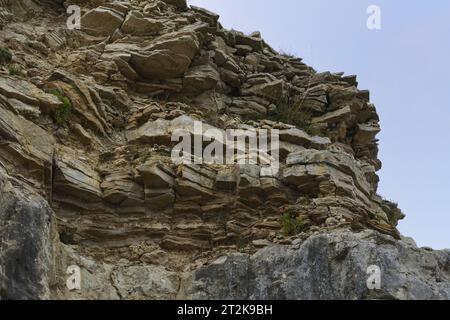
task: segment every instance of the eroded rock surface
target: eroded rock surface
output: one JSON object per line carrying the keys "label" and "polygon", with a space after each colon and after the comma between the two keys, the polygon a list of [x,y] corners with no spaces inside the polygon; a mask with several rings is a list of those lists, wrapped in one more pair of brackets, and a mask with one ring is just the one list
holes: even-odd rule
{"label": "eroded rock surface", "polygon": [[[319,73],[296,58],[278,53],[266,43],[257,31],[249,35],[224,29],[219,22],[219,16],[205,9],[187,6],[185,0],[61,1],[2,0],[0,11],[0,46],[11,53],[11,59],[0,60],[0,247],[0,298],[143,299],[171,299],[183,297],[304,298],[324,297],[371,298],[445,298],[448,277],[442,276],[442,294],[428,280],[427,266],[408,264],[416,252],[421,257],[436,257],[444,253],[426,253],[402,245],[396,225],[404,216],[396,204],[382,199],[377,193],[379,161],[377,135],[380,131],[379,118],[366,90],[359,90],[356,77],[337,73]],[[280,254],[277,259],[303,270],[302,246],[299,252],[289,245],[301,238],[327,242],[327,231],[348,238],[355,232],[371,230],[381,239],[390,239],[390,246],[374,248],[365,239],[343,240],[346,245],[361,242],[361,254],[367,248],[366,259],[358,265],[340,264],[342,274],[361,268],[372,252],[390,252],[393,260],[400,247],[408,257],[403,270],[409,269],[418,279],[409,281],[403,295],[391,290],[377,296],[366,296],[359,285],[351,281],[346,288],[331,286],[310,293],[278,288],[276,282],[238,293],[216,289],[184,292],[192,275],[211,283],[207,269],[197,269],[233,252],[243,252],[237,258],[244,269],[258,266],[258,256]],[[180,129],[195,137],[194,121],[203,122],[202,133],[215,132],[224,135],[227,129],[279,130],[279,171],[269,171],[260,162],[241,164],[180,164],[172,161],[173,133]],[[80,5],[82,16],[80,30],[69,30],[66,25],[65,8],[72,4]],[[66,286],[66,268],[71,265],[80,266],[82,275],[81,290],[70,291]],[[311,287],[316,279],[320,274],[302,273]],[[261,267],[267,274],[283,265],[273,263]],[[322,268],[333,259],[324,253]],[[294,261],[285,255],[291,252],[300,259]],[[265,247],[272,249],[250,256]],[[325,240],[315,240],[319,231]],[[261,280],[247,276],[256,284]],[[393,279],[393,284],[402,282],[400,278]],[[438,270],[448,271],[448,265]]]}
{"label": "eroded rock surface", "polygon": [[45,199],[35,193],[27,186],[16,179],[9,176],[4,170],[0,168],[0,293],[1,299],[47,299],[51,297],[50,284],[54,275],[54,244],[55,238],[54,213]]}
{"label": "eroded rock surface", "polygon": [[[420,249],[409,239],[398,241],[376,232],[367,230],[359,233],[344,231],[336,231],[312,236],[306,240],[290,246],[274,246],[261,250],[256,255],[238,254],[221,257],[210,265],[196,271],[187,291],[192,299],[272,299],[316,300],[321,299],[329,300],[378,299],[411,299],[422,300],[435,299],[448,300],[450,296],[450,251],[431,251]],[[367,270],[369,266],[378,266],[381,270],[381,290],[369,290],[367,286],[368,275]]]}

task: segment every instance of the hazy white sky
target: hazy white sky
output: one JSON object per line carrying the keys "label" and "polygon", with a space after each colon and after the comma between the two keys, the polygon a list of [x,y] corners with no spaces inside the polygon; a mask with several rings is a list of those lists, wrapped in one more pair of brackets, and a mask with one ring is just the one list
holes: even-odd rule
{"label": "hazy white sky", "polygon": [[[382,132],[378,137],[380,141],[380,157],[384,165],[379,174],[381,179],[379,194],[397,202],[408,217],[399,226],[404,235],[411,236],[422,246],[430,246],[437,249],[450,248],[450,40],[450,1],[436,0],[267,0],[189,0],[189,4],[206,8],[221,15],[221,23],[227,28],[232,28],[249,33],[259,29],[267,42],[276,49],[299,56],[318,71],[344,71],[348,74],[357,74],[361,89],[370,89],[372,101],[376,104],[381,120]],[[377,5],[381,8],[382,30],[371,30],[366,27],[367,16],[366,11],[369,5]]]}

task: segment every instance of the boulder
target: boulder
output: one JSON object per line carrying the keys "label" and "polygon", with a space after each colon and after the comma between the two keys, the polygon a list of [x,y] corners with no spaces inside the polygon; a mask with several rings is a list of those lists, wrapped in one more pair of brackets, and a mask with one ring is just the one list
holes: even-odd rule
{"label": "boulder", "polygon": [[109,36],[113,34],[113,32],[121,26],[124,20],[123,16],[120,12],[115,10],[111,8],[103,7],[99,7],[89,11],[85,14],[83,16],[81,20],[81,26],[83,31],[89,34],[97,36]]}
{"label": "boulder", "polygon": [[362,145],[373,143],[375,140],[376,135],[381,131],[380,127],[378,123],[367,123],[365,124],[358,124],[357,129],[357,131],[354,137],[354,143]]}
{"label": "boulder", "polygon": [[183,10],[187,9],[187,5],[186,0],[161,0],[165,3],[172,5],[181,10]]}
{"label": "boulder", "polygon": [[191,5],[190,8],[200,16],[202,20],[206,22],[212,26],[212,27],[216,27],[220,16],[206,9]]}
{"label": "boulder", "polygon": [[267,108],[259,102],[258,97],[244,97],[240,98],[233,99],[230,105],[230,112],[231,112],[244,118],[248,117],[249,118],[254,117],[263,116],[267,114]]}
{"label": "boulder", "polygon": [[162,29],[163,25],[160,21],[153,19],[144,17],[143,14],[136,11],[130,11],[127,16],[120,30],[125,33],[134,35],[138,36],[156,34]]}
{"label": "boulder", "polygon": [[326,113],[325,115],[318,117],[316,117],[312,119],[312,123],[324,123],[328,124],[333,123],[338,123],[343,121],[347,119],[352,113],[350,106],[346,106],[344,107],[339,109],[332,112]]}
{"label": "boulder", "polygon": [[268,99],[269,101],[278,102],[282,96],[284,86],[284,82],[275,78],[275,77],[269,74],[256,74],[254,75],[248,76],[246,82],[243,87],[242,91],[242,95],[246,96],[251,95],[256,95],[256,96]]}
{"label": "boulder", "polygon": [[130,64],[142,77],[152,79],[167,79],[181,77],[188,69],[195,55],[199,49],[199,43],[195,33],[187,33],[183,34],[175,33],[164,36],[149,46],[131,54]]}
{"label": "boulder", "polygon": [[254,51],[259,52],[263,51],[264,47],[264,41],[259,37],[247,36],[239,32],[236,32],[235,35],[236,43],[239,45],[245,45],[250,47]]}
{"label": "boulder", "polygon": [[183,85],[183,91],[189,94],[199,94],[205,91],[213,89],[217,84],[220,79],[220,76],[217,70],[213,66],[209,65],[202,65],[191,68],[184,76]]}

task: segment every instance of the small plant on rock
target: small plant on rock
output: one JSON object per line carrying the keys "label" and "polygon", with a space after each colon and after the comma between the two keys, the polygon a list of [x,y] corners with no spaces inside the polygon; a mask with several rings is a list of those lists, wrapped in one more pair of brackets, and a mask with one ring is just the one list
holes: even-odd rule
{"label": "small plant on rock", "polygon": [[64,126],[69,117],[71,113],[72,108],[72,104],[69,98],[57,90],[53,90],[51,93],[54,95],[61,101],[62,105],[57,108],[54,113],[54,119],[58,126]]}
{"label": "small plant on rock", "polygon": [[298,234],[305,230],[306,226],[306,224],[301,220],[295,217],[294,217],[291,213],[287,212],[283,214],[282,219],[282,227],[283,233],[287,236],[293,236]]}
{"label": "small plant on rock", "polygon": [[0,64],[7,64],[11,62],[12,60],[12,54],[10,50],[8,48],[0,47]]}
{"label": "small plant on rock", "polygon": [[21,69],[20,65],[14,64],[12,64],[8,66],[8,70],[10,75],[15,76],[23,76],[24,74],[22,68]]}
{"label": "small plant on rock", "polygon": [[281,49],[279,53],[283,56],[291,59],[297,58],[298,59],[294,53]]}
{"label": "small plant on rock", "polygon": [[243,252],[248,244],[248,243],[245,238],[241,235],[238,235],[236,241],[236,246],[238,250],[238,251]]}
{"label": "small plant on rock", "polygon": [[270,119],[274,121],[280,122],[293,125],[311,135],[315,135],[319,132],[311,125],[312,114],[309,112],[300,108],[300,103],[293,101],[289,98],[282,98],[279,102],[276,107],[269,115]]}
{"label": "small plant on rock", "polygon": [[398,204],[392,201],[384,200],[383,199],[381,206],[382,209],[385,213],[391,225],[395,227],[398,225],[399,220],[403,219],[405,216],[402,212],[398,207]]}

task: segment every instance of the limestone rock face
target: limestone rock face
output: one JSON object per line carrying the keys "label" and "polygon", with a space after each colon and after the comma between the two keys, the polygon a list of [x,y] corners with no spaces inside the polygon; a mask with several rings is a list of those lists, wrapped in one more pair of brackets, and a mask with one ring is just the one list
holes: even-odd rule
{"label": "limestone rock face", "polygon": [[175,298],[180,284],[180,281],[177,274],[173,272],[168,272],[164,267],[158,266],[135,266],[126,268],[114,270],[112,276],[112,281],[115,287],[119,288],[118,293],[122,299],[130,299],[134,297],[140,298],[144,297],[150,299],[164,299]]}
{"label": "limestone rock face", "polygon": [[[269,247],[254,255],[236,254],[222,257],[211,264],[196,271],[187,291],[191,299],[259,299],[328,300],[393,299],[411,299],[424,300],[433,299],[448,300],[450,296],[450,278],[449,267],[450,251],[438,251],[432,252],[418,248],[407,240],[395,241],[388,237],[372,231],[365,231],[360,233],[340,232],[314,235],[305,241],[294,245]],[[381,290],[370,290],[367,286],[368,275],[367,270],[369,266],[378,266],[381,270]]]}
{"label": "limestone rock face", "polygon": [[[11,61],[0,60],[0,298],[47,299],[302,298],[448,298],[448,253],[425,251],[408,245],[395,227],[405,216],[396,204],[382,199],[377,193],[381,163],[378,156],[379,117],[367,91],[358,89],[357,76],[345,76],[341,73],[317,72],[297,58],[280,54],[268,45],[257,31],[248,35],[222,28],[218,15],[202,8],[188,6],[185,0],[63,1],[0,1],[0,47],[11,54]],[[379,263],[386,272],[386,288],[375,294],[366,292],[363,276],[367,263]],[[226,144],[233,136],[232,128],[248,134],[247,140],[254,139],[257,133],[266,132],[257,149],[248,148],[252,157],[245,159],[246,146]],[[80,4],[82,12],[81,30],[68,30],[61,13],[68,4]],[[201,155],[189,156],[190,162],[173,159],[180,134],[192,140],[186,145],[200,149]],[[71,290],[66,286],[68,266],[79,266],[82,280],[79,289]],[[238,155],[233,162],[207,161],[207,150],[216,156],[218,149]],[[269,153],[277,153],[277,168],[268,165]],[[261,150],[268,141],[280,141],[268,153]]]}
{"label": "limestone rock face", "polygon": [[15,179],[7,175],[4,169],[0,169],[0,292],[1,299],[50,299],[50,290],[49,285],[52,277],[54,266],[53,244],[54,238],[54,213],[45,199],[34,192]]}
{"label": "limestone rock face", "polygon": [[190,93],[195,93],[207,91],[214,88],[217,84],[220,78],[218,71],[213,67],[208,65],[206,66],[200,66],[192,68],[185,74],[184,81],[184,88],[185,92]]}

